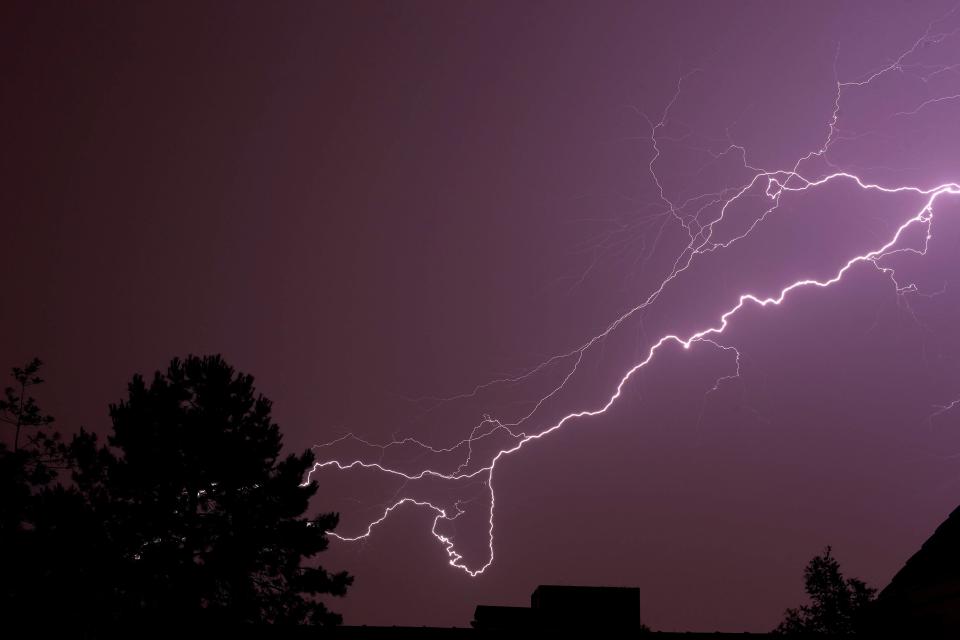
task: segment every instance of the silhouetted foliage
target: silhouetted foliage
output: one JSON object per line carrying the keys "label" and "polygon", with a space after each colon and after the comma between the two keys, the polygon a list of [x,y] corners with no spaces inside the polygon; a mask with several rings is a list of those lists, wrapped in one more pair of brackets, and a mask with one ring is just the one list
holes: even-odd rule
{"label": "silhouetted foliage", "polygon": [[12,374],[17,383],[17,387],[9,386],[4,389],[4,398],[0,400],[0,421],[4,422],[15,429],[13,451],[19,451],[21,432],[26,428],[35,428],[48,425],[54,421],[51,416],[42,414],[34,398],[28,394],[28,388],[44,383],[43,379],[39,377],[38,372],[42,364],[41,360],[35,358],[23,367],[13,367]]}
{"label": "silhouetted foliage", "polygon": [[860,616],[874,597],[876,589],[869,587],[862,581],[856,578],[844,579],[837,561],[831,554],[831,547],[827,546],[823,553],[811,559],[804,571],[805,589],[811,604],[786,610],[784,619],[776,629],[774,633],[787,634],[821,634],[838,635],[855,633]]}
{"label": "silhouetted foliage", "polygon": [[[22,367],[13,367],[11,374],[18,385],[6,387],[0,403],[0,420],[12,428],[13,449],[0,442],[0,568],[0,608],[4,613],[29,606],[38,606],[44,597],[38,577],[46,561],[36,528],[39,494],[46,489],[54,477],[54,471],[44,463],[44,455],[56,442],[56,438],[43,433],[38,428],[52,424],[53,418],[42,413],[34,398],[27,393],[30,388],[44,383],[38,374],[42,362],[36,358]],[[22,433],[26,427],[34,430],[24,447],[20,445]],[[30,594],[30,598],[25,601],[24,594]]]}
{"label": "silhouetted foliage", "polygon": [[29,501],[27,538],[10,545],[31,556],[35,571],[12,594],[23,616],[37,613],[36,599],[65,598],[57,606],[82,626],[123,622],[147,624],[282,623],[338,624],[341,616],[327,610],[319,595],[343,595],[353,578],[302,563],[328,547],[327,532],[337,525],[337,514],[303,517],[317,484],[300,485],[314,461],[311,451],[281,457],[281,433],[271,418],[271,401],[255,393],[252,376],[237,374],[220,356],[173,359],[165,373],[157,372],[149,384],[138,374],[129,382],[127,399],[109,407],[113,428],[104,447],[92,433],[82,430],[66,445],[50,437],[42,444],[72,469],[72,484],[41,487]]}

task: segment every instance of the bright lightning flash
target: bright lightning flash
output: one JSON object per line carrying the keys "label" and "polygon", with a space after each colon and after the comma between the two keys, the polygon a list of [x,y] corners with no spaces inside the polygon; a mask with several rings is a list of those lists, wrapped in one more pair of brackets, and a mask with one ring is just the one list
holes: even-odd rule
{"label": "bright lightning flash", "polygon": [[[668,198],[655,168],[661,153],[661,135],[687,75],[680,78],[673,96],[657,122],[647,118],[653,155],[647,168],[659,194],[664,217],[681,225],[690,240],[674,261],[672,269],[648,297],[609,324],[605,329],[574,350],[551,357],[517,377],[495,379],[447,401],[472,397],[491,386],[523,382],[555,365],[565,363],[568,368],[561,381],[538,400],[528,413],[509,423],[486,415],[462,440],[446,448],[435,447],[411,437],[377,445],[350,434],[314,448],[320,450],[348,440],[382,452],[396,446],[413,446],[433,454],[464,452],[463,462],[448,472],[428,467],[411,474],[369,459],[320,459],[308,474],[305,483],[319,470],[364,470],[396,477],[403,482],[428,479],[441,482],[481,481],[489,493],[488,554],[485,563],[470,567],[456,548],[453,536],[437,530],[442,524],[452,522],[464,513],[461,502],[445,507],[426,500],[400,496],[361,531],[353,535],[329,534],[339,540],[351,542],[366,538],[400,506],[410,504],[433,513],[431,533],[441,544],[451,565],[474,577],[484,572],[494,562],[494,519],[496,503],[493,480],[499,462],[576,420],[605,414],[618,400],[634,374],[649,366],[663,346],[673,344],[689,349],[700,342],[732,353],[736,359],[736,373],[719,378],[711,391],[715,391],[723,381],[739,376],[740,351],[720,341],[727,329],[743,308],[777,306],[798,289],[828,288],[837,283],[856,265],[869,265],[891,280],[898,294],[918,291],[914,284],[900,282],[894,270],[881,262],[893,254],[925,255],[932,236],[935,207],[943,196],[960,196],[960,183],[951,182],[934,186],[884,185],[864,180],[856,174],[841,170],[812,177],[803,168],[817,161],[837,170],[828,157],[831,146],[844,139],[838,124],[843,96],[891,74],[914,73],[924,81],[953,70],[958,65],[910,65],[911,59],[921,50],[957,37],[960,27],[937,32],[936,26],[958,13],[959,6],[942,18],[929,24],[923,35],[891,63],[858,79],[835,83],[836,93],[823,144],[798,159],[790,169],[761,169],[750,165],[746,148],[732,143],[717,157],[734,154],[742,158],[743,168],[751,172],[748,181],[718,193],[705,193],[676,204]],[[574,411],[529,431],[526,425],[535,421],[543,405],[563,391],[589,351],[629,319],[654,303],[665,289],[701,255],[724,250],[752,234],[778,208],[785,194],[812,191],[830,183],[842,183],[877,194],[911,194],[919,198],[920,206],[906,215],[895,231],[883,244],[841,263],[830,278],[797,280],[782,287],[776,296],[762,297],[745,291],[712,323],[688,335],[667,334],[654,341],[641,359],[624,372],[608,397],[598,406]],[[715,239],[715,228],[722,222],[730,209],[760,188],[768,204],[741,234],[722,241]],[[486,463],[474,463],[474,444],[498,434],[509,442],[498,449]],[[892,117],[909,117],[934,104],[956,100],[960,93],[922,100],[911,110],[894,113]],[[960,398],[938,406],[935,416],[960,406]],[[905,240],[918,229],[923,240],[915,247]],[[707,209],[716,212],[708,222],[700,218]],[[686,213],[691,207],[696,207],[695,214]]]}

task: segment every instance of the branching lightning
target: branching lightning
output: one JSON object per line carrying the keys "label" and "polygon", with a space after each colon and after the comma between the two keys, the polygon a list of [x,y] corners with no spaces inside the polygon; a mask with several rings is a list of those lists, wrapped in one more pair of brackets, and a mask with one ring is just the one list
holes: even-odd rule
{"label": "branching lightning", "polygon": [[[376,528],[402,505],[412,505],[434,514],[430,531],[446,552],[449,564],[475,578],[494,563],[495,472],[500,462],[572,422],[606,413],[622,396],[626,386],[638,371],[649,366],[666,345],[676,345],[688,350],[703,343],[733,356],[734,372],[718,378],[707,394],[717,391],[723,383],[740,376],[741,352],[724,340],[726,330],[744,309],[778,306],[799,289],[829,289],[860,264],[874,269],[888,279],[898,295],[918,292],[915,283],[902,281],[884,260],[899,253],[925,257],[933,232],[935,207],[944,196],[960,196],[960,183],[950,182],[933,186],[879,184],[838,168],[829,158],[830,149],[845,138],[839,125],[841,106],[844,96],[892,74],[913,74],[925,83],[938,76],[956,71],[958,65],[926,65],[910,62],[920,49],[941,44],[960,35],[960,27],[938,32],[935,27],[956,14],[960,6],[942,18],[930,23],[924,33],[892,62],[861,77],[835,83],[835,95],[822,144],[797,159],[788,169],[763,169],[751,165],[746,148],[731,141],[715,158],[736,155],[750,178],[736,186],[674,202],[669,198],[657,171],[664,129],[684,84],[699,69],[681,77],[669,102],[658,118],[644,117],[648,125],[652,155],[647,168],[657,192],[661,232],[666,224],[678,224],[690,239],[675,259],[669,272],[648,296],[575,349],[551,357],[519,375],[499,378],[477,386],[467,393],[439,400],[443,403],[470,398],[496,385],[516,385],[555,367],[563,367],[563,377],[536,401],[531,409],[510,422],[485,414],[464,438],[447,446],[437,446],[409,437],[381,444],[370,442],[351,433],[314,448],[319,454],[340,443],[353,442],[380,454],[381,458],[325,458],[321,455],[304,482],[323,469],[339,471],[362,470],[393,477],[404,483],[391,503],[361,531],[351,536],[330,532],[330,536],[351,543],[371,536]],[[754,233],[779,207],[785,195],[815,190],[831,183],[843,183],[863,191],[886,195],[903,194],[915,195],[920,205],[908,212],[890,236],[869,251],[852,256],[838,265],[830,277],[801,279],[783,285],[775,296],[763,296],[744,291],[714,320],[691,334],[668,333],[653,341],[640,359],[627,369],[604,401],[537,425],[542,408],[565,390],[589,351],[629,319],[649,307],[702,255],[725,250]],[[453,483],[482,481],[489,498],[488,553],[485,562],[471,567],[457,549],[453,536],[438,529],[464,515],[463,501],[450,506],[402,495],[406,483],[421,480]],[[412,446],[428,454],[456,454],[460,462],[448,469],[427,467],[411,473],[382,463],[383,455],[390,447]],[[745,230],[725,239],[718,238],[716,231],[733,207],[759,192],[767,202]],[[918,100],[912,108],[892,114],[898,118],[914,116],[931,106],[960,100],[959,92]],[[495,436],[505,438],[506,444],[477,460],[476,444]],[[807,175],[814,160],[836,171],[823,175]],[[937,406],[932,418],[960,406],[959,398]]]}

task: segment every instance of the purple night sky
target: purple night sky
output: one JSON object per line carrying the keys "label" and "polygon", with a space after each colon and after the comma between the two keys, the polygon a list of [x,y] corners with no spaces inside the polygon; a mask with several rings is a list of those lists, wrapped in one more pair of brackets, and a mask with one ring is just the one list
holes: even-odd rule
{"label": "purple night sky", "polygon": [[[9,368],[37,354],[48,364],[39,400],[63,429],[107,427],[106,405],[121,398],[131,373],[162,368],[174,355],[217,353],[258,379],[292,450],[337,441],[316,451],[320,461],[361,462],[413,475],[428,469],[468,477],[407,479],[375,468],[318,468],[316,509],[341,512],[340,535],[355,537],[404,497],[428,502],[459,518],[436,525],[471,571],[487,564],[490,460],[519,441],[491,419],[529,436],[546,430],[571,413],[604,407],[623,377],[664,335],[690,336],[714,326],[744,293],[773,298],[794,281],[833,279],[849,260],[886,246],[916,216],[881,259],[854,263],[834,285],[797,287],[776,307],[746,302],[724,331],[684,348],[669,340],[628,380],[616,402],[602,416],[579,418],[495,462],[494,562],[476,578],[455,567],[431,531],[436,511],[403,504],[359,543],[333,541],[320,563],[357,575],[349,596],[332,604],[348,624],[466,626],[477,603],[522,605],[540,583],[640,586],[644,621],[661,630],[770,630],[802,598],[803,565],[829,543],[845,571],[881,588],[960,500],[960,402],[960,324],[960,188],[935,189],[960,180],[960,15],[953,2],[890,2],[398,2],[4,3],[0,9],[0,159],[4,292],[0,313],[0,367]],[[649,297],[678,268],[659,296],[581,352],[575,351]],[[451,448],[476,430],[471,446],[435,454],[412,442],[384,448],[362,444],[414,439],[436,448]],[[809,184],[842,171],[899,193],[866,189],[844,176]],[[529,372],[521,382],[477,386]]]}

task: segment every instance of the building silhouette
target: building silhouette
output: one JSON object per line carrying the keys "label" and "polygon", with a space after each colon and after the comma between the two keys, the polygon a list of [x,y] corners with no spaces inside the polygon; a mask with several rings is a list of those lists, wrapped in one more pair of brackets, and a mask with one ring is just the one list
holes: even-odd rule
{"label": "building silhouette", "polygon": [[477,606],[472,624],[474,628],[484,630],[526,629],[539,628],[641,630],[639,589],[631,587],[614,587],[539,585],[532,594],[530,607]]}
{"label": "building silhouette", "polygon": [[[388,627],[340,627],[330,630],[333,636],[348,638],[455,638],[498,637],[516,632],[569,631],[588,637],[632,637],[640,633],[663,638],[682,638],[686,640],[771,637],[772,633],[684,632],[649,631],[641,622],[639,589],[622,587],[540,585],[531,593],[530,607],[477,605],[470,628]],[[960,506],[936,530],[868,607],[858,626],[859,635],[866,637],[904,637],[960,638]],[[837,636],[820,635],[816,636],[792,636],[827,638]]]}
{"label": "building silhouette", "polygon": [[960,637],[960,507],[957,507],[895,576],[870,607],[865,626],[868,631],[927,637]]}

